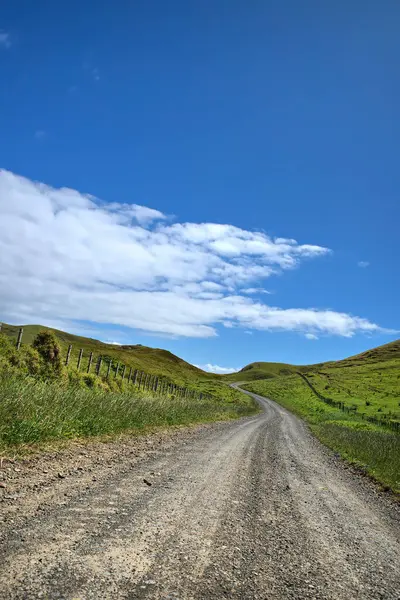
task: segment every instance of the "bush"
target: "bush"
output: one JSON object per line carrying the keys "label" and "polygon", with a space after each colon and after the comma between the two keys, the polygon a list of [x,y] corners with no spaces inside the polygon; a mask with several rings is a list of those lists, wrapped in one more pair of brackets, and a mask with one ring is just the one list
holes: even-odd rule
{"label": "bush", "polygon": [[59,377],[63,374],[63,368],[61,356],[61,350],[56,337],[51,331],[41,331],[34,339],[32,344],[33,348],[37,350],[42,360],[41,371],[41,375],[46,379],[53,379]]}
{"label": "bush", "polygon": [[17,350],[11,339],[4,335],[0,335],[0,369],[2,372],[11,374],[16,373],[21,373],[27,375],[39,375],[41,368],[40,354],[35,349],[29,346],[21,346],[20,350]]}

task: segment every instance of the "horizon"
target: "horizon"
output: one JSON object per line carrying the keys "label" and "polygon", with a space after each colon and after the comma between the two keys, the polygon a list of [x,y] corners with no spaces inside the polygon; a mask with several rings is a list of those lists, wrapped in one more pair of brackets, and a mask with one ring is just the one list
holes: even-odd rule
{"label": "horizon", "polygon": [[[285,363],[281,361],[269,361],[257,360],[246,364],[236,370],[227,370],[226,368],[215,365],[208,364],[204,365],[197,365],[186,360],[180,356],[174,355],[178,358],[199,369],[205,372],[222,375],[228,375],[242,371],[243,369],[251,364],[258,363],[262,363],[289,364],[293,366],[313,366],[320,363]],[[107,345],[113,346],[130,347],[140,346],[141,347],[147,347],[153,350],[165,350],[167,349],[155,346],[145,346],[142,344],[121,344],[117,342],[106,341],[95,338],[85,338]],[[346,356],[333,360],[328,359],[322,363],[336,362],[348,359],[358,355],[395,342],[400,340],[400,338],[396,338],[390,342],[377,346],[368,347],[355,355]],[[11,325],[15,327],[25,328],[26,327],[46,327],[46,325],[35,323],[26,323],[22,324],[18,323],[6,323],[0,320],[0,324]],[[59,331],[71,335],[77,335],[65,330],[58,330],[54,328],[48,328],[54,331]],[[223,370],[222,371],[214,370],[216,367]]]}
{"label": "horizon", "polygon": [[323,6],[313,1],[249,5],[236,0],[226,9],[224,3],[138,2],[131,6],[106,1],[100,11],[89,2],[70,2],[67,10],[46,1],[34,7],[25,0],[17,0],[3,9],[0,24],[0,75],[4,91],[0,103],[0,166],[0,314],[6,323],[33,322],[111,343],[150,346],[155,343],[195,365],[228,374],[256,361],[313,364],[348,357],[395,340],[399,337],[398,224],[400,220],[399,125],[400,79],[395,58],[400,52],[397,29],[400,7],[391,3],[386,10],[356,2]]}

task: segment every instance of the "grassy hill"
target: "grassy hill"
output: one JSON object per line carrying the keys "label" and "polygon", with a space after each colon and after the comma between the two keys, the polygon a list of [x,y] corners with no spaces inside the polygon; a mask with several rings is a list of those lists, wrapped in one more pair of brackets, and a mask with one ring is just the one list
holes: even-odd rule
{"label": "grassy hill", "polygon": [[255,362],[248,365],[238,372],[224,377],[227,381],[261,382],[257,389],[267,391],[281,387],[283,391],[292,388],[292,393],[300,397],[308,398],[309,390],[306,382],[297,376],[300,372],[316,392],[315,396],[319,395],[342,403],[360,416],[372,417],[400,421],[400,339],[342,360],[315,364],[298,366],[282,363]]}
{"label": "grassy hill", "polygon": [[[267,372],[267,378],[248,380],[246,388],[276,401],[307,421],[313,431],[322,442],[362,468],[376,479],[395,491],[400,492],[400,435],[392,430],[400,420],[400,339],[343,360],[287,369],[289,374],[283,374],[279,364],[269,370],[268,363],[257,363],[256,373]],[[241,373],[246,374],[246,367]]]}
{"label": "grassy hill", "polygon": [[232,382],[240,382],[267,379],[274,377],[289,375],[294,373],[300,368],[293,365],[283,363],[261,362],[255,362],[246,366],[238,372],[227,375],[223,375],[224,380]]}
{"label": "grassy hill", "polygon": [[[139,346],[117,346],[55,330],[35,337],[46,328],[37,325],[25,326],[20,349],[15,348],[19,327],[3,324],[0,336],[0,455],[11,447],[18,446],[18,453],[26,445],[63,439],[144,431],[149,428],[230,419],[257,413],[259,408],[254,401],[218,378],[191,365],[167,351]],[[140,376],[135,385],[127,376],[131,372],[129,367],[142,371],[147,375],[144,379]],[[78,371],[76,362],[81,350],[83,357]],[[68,367],[65,362],[70,345],[72,350]],[[159,384],[155,390],[154,381],[149,375],[157,375]],[[97,363],[101,371],[94,368]],[[176,386],[165,386],[171,382]],[[93,360],[89,361],[91,352]]]}
{"label": "grassy hill", "polygon": [[[31,344],[34,338],[40,331],[49,329],[55,333],[62,349],[63,355],[66,356],[68,345],[72,345],[70,364],[75,367],[78,359],[79,349],[83,348],[83,365],[86,365],[90,352],[93,352],[93,363],[98,356],[109,357],[130,367],[164,378],[179,385],[184,385],[199,381],[218,382],[219,378],[214,374],[205,372],[190,364],[168,351],[139,345],[120,345],[108,344],[95,339],[74,335],[66,332],[37,325],[23,325],[22,344]],[[16,340],[20,326],[2,324],[2,333]]]}

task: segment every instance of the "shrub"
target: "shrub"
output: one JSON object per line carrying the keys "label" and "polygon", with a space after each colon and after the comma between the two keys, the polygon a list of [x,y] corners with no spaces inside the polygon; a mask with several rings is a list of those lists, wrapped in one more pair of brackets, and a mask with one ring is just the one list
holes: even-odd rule
{"label": "shrub", "polygon": [[20,350],[17,350],[11,339],[4,335],[0,335],[0,370],[3,372],[12,374],[17,372],[29,375],[37,375],[40,371],[41,365],[39,353],[35,349],[30,346],[21,346]]}
{"label": "shrub", "polygon": [[52,379],[59,377],[63,374],[63,367],[61,357],[61,350],[56,337],[51,331],[41,331],[34,339],[32,344],[33,348],[37,350],[42,360],[41,371],[41,375],[46,379]]}

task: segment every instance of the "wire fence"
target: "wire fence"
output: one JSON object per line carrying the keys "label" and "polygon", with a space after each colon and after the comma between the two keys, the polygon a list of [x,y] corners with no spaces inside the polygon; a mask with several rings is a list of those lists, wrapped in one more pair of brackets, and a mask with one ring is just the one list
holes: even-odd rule
{"label": "wire fence", "polygon": [[[68,368],[74,368],[78,371],[88,374],[93,374],[106,380],[117,379],[124,381],[135,386],[137,390],[145,390],[154,394],[167,396],[168,395],[178,398],[195,400],[212,399],[212,395],[195,389],[177,385],[164,377],[142,371],[115,359],[107,354],[103,353],[96,354],[92,351],[86,351],[82,348],[75,348],[71,343],[68,347],[64,360],[64,365]],[[16,340],[16,349],[19,350],[22,344],[23,336],[23,328],[19,328]]]}
{"label": "wire fence", "polygon": [[400,433],[400,422],[395,420],[391,420],[388,415],[383,415],[379,418],[359,412],[357,405],[347,406],[344,402],[331,399],[322,395],[313,385],[303,373],[297,371],[297,373],[310,388],[315,395],[323,402],[336,408],[344,412],[352,414],[356,414],[362,418],[362,419],[374,424],[388,428],[397,433]]}

